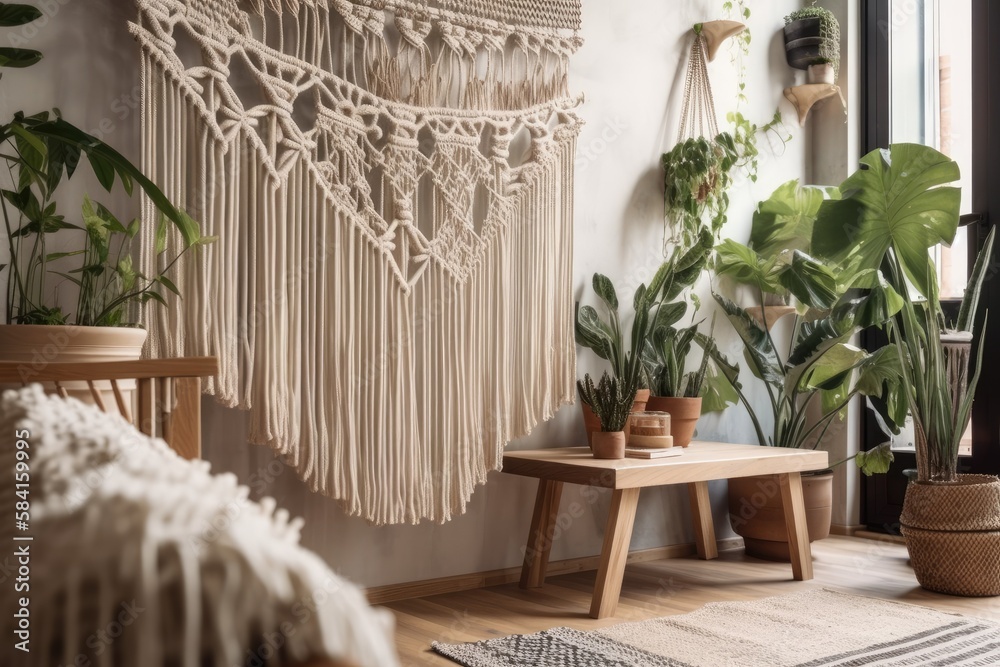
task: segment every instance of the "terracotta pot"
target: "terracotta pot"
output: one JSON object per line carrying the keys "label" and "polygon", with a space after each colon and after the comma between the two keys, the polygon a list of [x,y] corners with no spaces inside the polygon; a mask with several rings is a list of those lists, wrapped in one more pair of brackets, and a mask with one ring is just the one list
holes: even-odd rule
{"label": "terracotta pot", "polygon": [[588,445],[592,448],[593,442],[593,434],[600,431],[601,427],[600,420],[589,405],[581,401],[581,405],[585,429],[586,431]]}
{"label": "terracotta pot", "polygon": [[697,423],[701,415],[702,398],[680,398],[651,396],[647,404],[647,410],[670,413],[671,430],[674,446],[688,447],[693,437]]}
{"label": "terracotta pot", "polygon": [[647,403],[650,397],[651,393],[649,389],[639,389],[636,393],[631,412],[641,412],[647,410]]}
{"label": "terracotta pot", "polygon": [[[588,445],[592,447],[592,439],[593,433],[600,431],[601,427],[600,421],[589,405],[581,401],[581,405],[585,429],[587,436]],[[645,410],[651,392],[647,389],[640,389],[636,393],[631,412],[641,412]],[[628,425],[626,425],[626,432],[627,434]]]}
{"label": "terracotta pot", "polygon": [[[147,334],[146,330],[136,328],[39,325],[0,325],[0,361],[21,363],[21,376],[25,382],[30,383],[33,377],[49,363],[99,363],[139,360]],[[63,384],[69,395],[84,402],[93,403],[93,398],[86,382],[68,382]],[[105,405],[112,409],[116,402],[109,382],[96,382],[95,387],[102,392]],[[135,387],[135,381],[122,380],[117,383],[127,403]]]}
{"label": "terracotta pot", "polygon": [[907,488],[901,519],[901,529],[916,577],[922,588],[946,594],[968,596],[1000,596],[1000,478],[982,475],[959,475],[956,484],[911,482]]}
{"label": "terracotta pot", "polygon": [[[746,554],[761,559],[786,562],[790,560],[784,512],[779,483],[774,475],[737,478],[728,480],[730,518],[734,531],[744,538]],[[818,474],[803,473],[802,478],[808,533],[810,542],[829,537],[832,518],[833,474],[831,470]]]}
{"label": "terracotta pot", "polygon": [[622,459],[625,457],[626,439],[625,431],[608,432],[598,431],[593,434],[593,441],[592,448],[594,458],[601,459]]}

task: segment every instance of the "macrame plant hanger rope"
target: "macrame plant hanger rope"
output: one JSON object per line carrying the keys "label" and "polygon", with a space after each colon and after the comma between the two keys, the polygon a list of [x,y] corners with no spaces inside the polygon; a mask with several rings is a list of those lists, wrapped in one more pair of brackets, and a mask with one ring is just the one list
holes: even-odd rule
{"label": "macrame plant hanger rope", "polygon": [[[144,170],[219,240],[179,263],[175,276],[184,300],[169,299],[170,307],[146,312],[152,356],[218,355],[222,372],[207,389],[226,405],[249,410],[250,441],[269,446],[317,492],[340,500],[347,512],[380,524],[448,519],[463,511],[475,487],[501,466],[503,447],[574,399],[575,367],[572,278],[573,168],[580,121],[568,89],[568,59],[579,48],[580,0],[138,0],[139,20],[131,28],[142,49]],[[146,273],[158,264],[152,233],[144,239]]]}
{"label": "macrame plant hanger rope", "polygon": [[690,51],[686,73],[680,125],[678,130],[677,143],[702,136],[711,141],[719,134],[713,94],[707,66],[708,59],[706,39],[700,28],[695,28],[695,38]]}

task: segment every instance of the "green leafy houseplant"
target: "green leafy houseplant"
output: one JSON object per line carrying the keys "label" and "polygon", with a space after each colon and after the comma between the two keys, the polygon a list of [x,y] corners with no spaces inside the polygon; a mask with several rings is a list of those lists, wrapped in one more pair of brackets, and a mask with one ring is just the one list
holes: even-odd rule
{"label": "green leafy houseplant", "polygon": [[[103,189],[111,193],[117,181],[130,197],[137,184],[161,214],[156,236],[158,253],[164,255],[169,224],[179,232],[185,251],[210,240],[201,236],[197,223],[171,203],[166,196],[127,159],[104,142],[73,126],[56,111],[27,115],[20,111],[0,127],[0,154],[8,180],[2,191],[2,210],[10,262],[0,267],[0,271],[9,270],[6,315],[7,324],[69,324],[101,326],[126,326],[135,307],[151,301],[163,303],[161,288],[176,293],[177,288],[166,275],[178,258],[162,258],[163,271],[147,278],[132,267],[131,244],[140,230],[140,221],[121,222],[104,206],[85,197],[79,222],[72,222],[57,211],[55,196],[64,178],[71,178],[85,157]],[[0,27],[27,25],[41,17],[39,9],[27,5],[0,3]],[[0,47],[0,67],[29,67],[43,58],[39,51]],[[54,303],[55,292],[52,283],[68,281],[79,288],[76,312],[70,316]],[[72,234],[79,236],[82,245],[69,251],[52,252],[53,237],[63,239]],[[62,268],[66,261],[77,263],[71,268]]]}
{"label": "green leafy houseplant", "polygon": [[665,233],[665,248],[672,242],[683,247],[691,247],[697,243],[705,226],[717,235],[725,223],[729,202],[728,190],[732,182],[731,172],[738,159],[737,147],[731,134],[723,131],[713,141],[702,137],[687,139],[679,143],[660,158],[664,173],[665,216],[673,234]]}
{"label": "green leafy houseplant", "polygon": [[813,247],[832,261],[853,263],[865,268],[879,267],[901,296],[902,306],[889,323],[890,349],[900,368],[906,401],[914,426],[918,477],[907,486],[900,522],[914,574],[923,588],[943,593],[968,596],[1000,596],[1000,575],[995,564],[1000,556],[1000,519],[997,515],[1000,481],[996,476],[958,474],[959,443],[968,425],[982,365],[983,341],[977,358],[972,353],[977,306],[993,252],[994,232],[989,233],[976,261],[956,321],[948,324],[942,312],[936,274],[927,251],[939,244],[951,245],[957,231],[961,198],[959,189],[950,185],[960,179],[958,164],[932,148],[911,144],[897,144],[863,157],[862,168],[843,183],[844,200],[825,203],[814,227]]}
{"label": "green leafy houseplant", "polygon": [[[683,328],[675,326],[687,315],[689,305],[683,294],[695,283],[710,261],[714,238],[709,230],[703,229],[698,242],[691,249],[675,248],[671,256],[661,269],[664,275],[660,291],[652,295],[652,316],[643,356],[647,376],[652,394],[659,397],[691,398],[709,396],[721,398],[726,392],[719,392],[705,347],[715,345],[712,335],[705,336],[699,333],[699,322]],[[703,355],[693,371],[687,372],[688,360],[698,347]],[[710,401],[711,411],[725,409],[727,402]],[[696,316],[699,303],[691,296],[694,303]]]}
{"label": "green leafy houseplant", "polygon": [[615,378],[625,383],[624,387],[632,387],[632,395],[647,383],[641,357],[649,325],[650,309],[650,297],[660,289],[666,278],[665,270],[661,269],[656,275],[650,289],[641,284],[633,298],[634,317],[629,345],[626,349],[617,293],[612,281],[602,274],[594,274],[592,282],[593,289],[603,303],[607,312],[607,318],[603,320],[594,307],[577,305],[577,314],[575,328],[576,342],[584,348],[590,349],[603,359],[609,361]]}
{"label": "green leafy houseplant", "polygon": [[[901,298],[877,271],[849,263],[830,269],[803,251],[800,233],[810,233],[823,196],[820,191],[801,191],[795,182],[780,187],[768,202],[761,203],[751,236],[757,243],[754,249],[728,239],[718,247],[717,272],[755,290],[763,303],[765,293],[792,295],[798,301],[786,352],[771,335],[770,322],[761,323],[749,311],[718,292],[713,295],[744,344],[745,361],[753,376],[762,384],[773,419],[772,435],[765,435],[756,405],[747,397],[739,378],[740,368],[718,353],[714,355],[723,374],[730,380],[749,413],[761,445],[819,448],[828,429],[845,411],[856,395],[880,397],[884,423],[893,430],[905,415],[905,405],[898,399],[899,371],[897,357],[884,349],[871,354],[851,344],[852,338],[863,328],[882,325],[902,307]],[[866,474],[886,471],[891,458],[887,445],[858,455],[856,461]],[[777,251],[784,243],[791,247]]]}
{"label": "green leafy houseplant", "polygon": [[[956,369],[948,359],[941,339],[962,332],[971,340],[976,311],[993,246],[993,231],[988,237],[975,266],[964,296],[958,320],[948,327],[941,309],[936,275],[928,251],[938,244],[951,244],[957,232],[961,197],[959,189],[948,185],[960,179],[958,164],[932,148],[911,144],[895,144],[886,151],[874,151],[862,159],[863,167],[843,183],[844,199],[825,203],[813,229],[813,245],[817,252],[835,262],[849,262],[868,269],[880,268],[901,298],[902,306],[889,323],[890,338],[903,378],[903,387],[916,432],[919,481],[956,482],[959,444],[969,422],[982,356],[977,357],[970,379],[968,364]],[[957,388],[949,382],[949,375],[960,377]]]}

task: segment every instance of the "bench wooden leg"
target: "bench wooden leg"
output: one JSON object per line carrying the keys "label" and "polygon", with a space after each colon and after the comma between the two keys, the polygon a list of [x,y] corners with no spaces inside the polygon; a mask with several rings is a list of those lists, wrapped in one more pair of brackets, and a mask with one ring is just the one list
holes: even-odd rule
{"label": "bench wooden leg", "polygon": [[708,482],[695,482],[688,484],[695,539],[698,555],[701,559],[708,560],[718,558],[718,551],[708,486]]}
{"label": "bench wooden leg", "polygon": [[523,563],[520,584],[520,588],[537,588],[543,585],[554,535],[563,483],[544,479],[540,479]]}
{"label": "bench wooden leg", "polygon": [[640,488],[615,489],[606,526],[598,573],[593,596],[590,616],[597,619],[613,616],[617,607],[634,523]]}
{"label": "bench wooden leg", "polygon": [[800,473],[791,473],[778,475],[778,479],[781,490],[793,575],[794,579],[800,581],[813,579],[813,568]]}

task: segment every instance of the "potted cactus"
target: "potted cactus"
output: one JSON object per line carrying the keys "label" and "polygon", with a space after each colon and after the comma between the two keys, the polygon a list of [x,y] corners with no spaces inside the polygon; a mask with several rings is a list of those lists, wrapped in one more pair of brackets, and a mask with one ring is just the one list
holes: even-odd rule
{"label": "potted cactus", "polygon": [[592,449],[594,457],[600,459],[622,459],[625,455],[626,439],[625,428],[632,410],[632,406],[635,389],[635,379],[612,377],[605,370],[599,383],[595,385],[590,375],[586,374],[583,381],[578,381],[578,387],[581,398],[592,410],[600,422],[600,430],[592,434]]}

